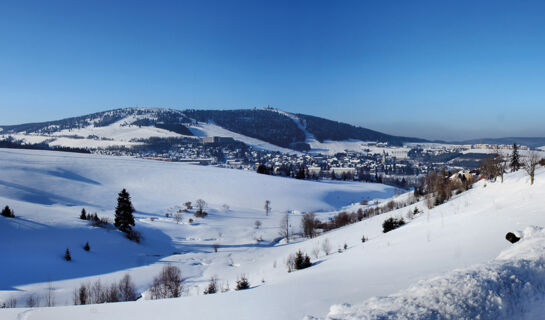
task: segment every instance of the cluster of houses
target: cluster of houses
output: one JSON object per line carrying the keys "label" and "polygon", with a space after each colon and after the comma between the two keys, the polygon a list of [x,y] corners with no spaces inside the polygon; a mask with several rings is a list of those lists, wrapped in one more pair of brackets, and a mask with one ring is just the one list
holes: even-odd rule
{"label": "cluster of houses", "polygon": [[[150,150],[146,151],[138,150],[133,156],[143,157],[151,159],[184,162],[201,165],[215,165],[221,167],[257,171],[260,166],[263,173],[275,175],[311,179],[327,179],[354,180],[387,183],[408,187],[417,183],[418,179],[431,171],[439,168],[452,166],[449,169],[469,169],[466,167],[453,165],[449,160],[449,155],[462,154],[464,150],[479,149],[486,145],[415,144],[402,147],[390,147],[386,144],[374,143],[363,143],[360,151],[345,151],[333,155],[295,152],[291,154],[256,149],[239,142],[229,137],[202,137],[198,139],[190,139],[181,143],[170,146],[167,150],[157,151]],[[505,148],[510,146],[488,146],[488,149]],[[521,151],[526,148],[521,145]],[[477,158],[474,162],[479,163]]]}

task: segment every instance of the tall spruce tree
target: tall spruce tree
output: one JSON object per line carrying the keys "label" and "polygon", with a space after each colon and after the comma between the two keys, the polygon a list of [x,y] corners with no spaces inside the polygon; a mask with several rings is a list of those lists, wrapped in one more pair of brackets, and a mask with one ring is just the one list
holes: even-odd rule
{"label": "tall spruce tree", "polygon": [[131,226],[135,226],[135,222],[134,220],[133,213],[135,210],[132,205],[129,193],[124,188],[118,195],[117,203],[118,202],[116,209],[115,216],[114,225],[121,231],[127,233],[132,230]]}
{"label": "tall spruce tree", "polygon": [[520,161],[520,156],[519,158],[517,143],[513,144],[513,149],[511,157],[510,168],[511,168],[511,172],[514,172],[519,170],[521,166]]}

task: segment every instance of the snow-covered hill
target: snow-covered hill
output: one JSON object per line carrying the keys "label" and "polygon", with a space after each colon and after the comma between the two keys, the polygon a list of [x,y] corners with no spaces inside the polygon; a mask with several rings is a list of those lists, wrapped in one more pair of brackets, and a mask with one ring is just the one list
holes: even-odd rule
{"label": "snow-covered hill", "polygon": [[[43,295],[51,279],[59,305],[71,304],[72,290],[82,282],[99,278],[106,282],[118,280],[127,272],[134,278],[139,292],[144,292],[165,262],[181,267],[186,291],[184,297],[175,299],[33,309],[23,308],[0,310],[0,319],[59,319],[301,319],[306,318],[353,319],[473,319],[477,314],[482,319],[539,319],[543,299],[544,237],[540,227],[545,226],[542,201],[545,196],[545,169],[539,168],[533,186],[523,171],[505,175],[505,183],[480,181],[470,190],[456,196],[447,203],[429,210],[422,202],[325,233],[314,239],[295,238],[288,244],[277,241],[280,221],[289,209],[293,228],[298,229],[302,211],[318,211],[318,218],[323,220],[341,210],[357,210],[359,201],[392,197],[394,189],[381,185],[353,183],[319,183],[259,175],[248,172],[140,160],[45,152],[0,150],[0,205],[8,204],[15,209],[16,219],[0,218],[0,232],[10,241],[0,241],[2,256],[0,274],[11,275],[0,279],[0,299],[18,296],[22,307],[27,295],[33,292]],[[129,188],[137,211],[137,228],[145,237],[140,245],[129,242],[116,231],[93,228],[77,218],[81,207],[111,218],[117,192],[124,187]],[[183,202],[202,198],[209,202],[209,217],[188,224],[191,214],[185,214],[181,224],[163,216],[165,212],[174,210]],[[311,268],[288,273],[284,264],[287,256],[300,249],[310,254],[328,241],[333,252],[327,255],[320,251]],[[232,283],[240,274],[246,274],[252,286],[250,290],[201,295],[210,276],[217,276],[221,284]],[[382,234],[382,222],[390,216],[405,217],[415,206],[422,211],[406,225],[386,234]],[[514,246],[504,239],[508,231],[518,232],[524,238]],[[262,207],[265,199],[271,200],[273,213],[266,217]],[[67,246],[73,253],[74,261],[68,263],[61,259]],[[93,249],[88,254],[80,248],[87,240]],[[259,230],[254,227],[255,219],[263,222]],[[213,251],[214,244],[219,244],[218,252]],[[362,244],[362,235],[369,239]]]}
{"label": "snow-covered hill", "polygon": [[[171,138],[213,136],[230,137],[258,149],[291,153],[299,151],[311,151],[315,153],[331,153],[342,152],[346,150],[361,151],[362,141],[378,141],[399,144],[409,141],[422,141],[415,138],[396,137],[366,129],[306,115],[296,115],[270,108],[245,110],[183,110],[148,108],[124,108],[72,118],[42,123],[26,124],[0,127],[0,140],[10,137],[25,143],[45,143],[52,147],[64,147],[90,149],[104,149],[110,147],[131,147],[142,144],[144,140],[152,138]],[[317,139],[311,130],[318,130],[321,138]]]}

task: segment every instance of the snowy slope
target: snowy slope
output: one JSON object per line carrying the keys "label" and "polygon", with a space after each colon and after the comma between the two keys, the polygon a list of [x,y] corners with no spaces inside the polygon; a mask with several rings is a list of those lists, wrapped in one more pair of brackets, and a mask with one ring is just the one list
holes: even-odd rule
{"label": "snowy slope", "polygon": [[496,259],[490,262],[451,272],[444,276],[440,276],[427,280],[421,281],[407,289],[386,297],[372,298],[357,306],[343,305],[333,305],[327,318],[331,320],[348,319],[444,319],[541,319],[545,308],[545,228],[529,227],[519,234],[523,239],[514,246],[504,250]]}
{"label": "snowy slope", "polygon": [[140,119],[144,119],[148,116],[137,116],[131,115],[122,119],[107,126],[96,126],[93,124],[80,128],[63,129],[46,134],[42,133],[21,133],[0,135],[0,139],[5,139],[11,136],[17,140],[21,140],[25,143],[39,143],[46,142],[51,146],[57,146],[77,148],[104,148],[112,146],[126,146],[128,147],[141,144],[132,140],[147,139],[153,137],[163,138],[174,137],[181,137],[182,135],[174,132],[150,126],[139,126],[131,124]]}
{"label": "snowy slope", "polygon": [[[452,313],[465,310],[456,294],[475,292],[475,303],[502,295],[501,287],[493,285],[505,283],[504,276],[511,274],[531,282],[520,296],[540,301],[542,293],[529,275],[539,275],[543,252],[541,231],[527,226],[545,226],[542,201],[545,196],[545,169],[538,169],[535,185],[530,186],[528,177],[522,171],[507,175],[504,184],[480,181],[469,191],[456,196],[448,203],[429,210],[421,203],[329,232],[310,240],[297,239],[290,244],[276,243],[279,221],[286,210],[335,210],[359,198],[381,198],[393,195],[383,185],[325,184],[282,179],[234,171],[128,159],[43,153],[2,151],[0,155],[3,184],[0,203],[11,203],[20,219],[6,223],[22,223],[28,220],[36,228],[48,228],[60,233],[60,229],[95,232],[75,219],[82,202],[71,208],[74,201],[90,202],[102,214],[111,214],[116,191],[123,186],[128,186],[138,211],[138,227],[151,239],[133,249],[128,244],[128,254],[120,255],[118,265],[93,277],[80,268],[81,278],[54,279],[60,306],[69,302],[69,293],[84,279],[118,279],[127,271],[135,278],[140,292],[144,290],[163,263],[170,262],[180,266],[186,280],[186,296],[178,299],[53,308],[0,310],[0,318],[13,319],[25,315],[32,319],[180,319],[301,319],[305,316],[364,319],[363,312],[381,313],[374,306],[390,310],[401,318],[420,305],[419,296],[448,292],[453,297],[421,306],[422,319],[439,319],[425,316],[435,303],[438,309]],[[210,216],[194,225],[176,223],[160,216],[171,206],[202,196],[211,203]],[[310,254],[313,248],[320,247],[327,237],[334,252],[326,256],[322,251],[310,269],[287,273],[283,263],[289,254],[301,249]],[[242,273],[246,273],[253,289],[243,292],[229,292],[208,296],[200,295],[209,277],[215,275],[223,282],[232,282]],[[32,291],[42,292],[48,275],[42,273],[43,282],[35,284],[34,279],[27,285],[3,277],[1,298],[15,293],[9,287],[17,288],[21,297]],[[417,205],[423,212],[401,228],[383,235],[381,225],[388,216],[404,216]],[[60,237],[54,247],[39,257],[66,265],[59,257],[66,243]],[[479,304],[467,312],[481,312],[483,318],[493,318],[497,301],[492,299],[489,305]],[[539,303],[512,310],[515,318],[530,317],[540,310]],[[505,240],[505,232],[525,230],[526,239],[513,246]],[[100,232],[97,236],[123,247],[127,243],[115,232]],[[262,213],[263,193],[272,200],[273,212],[268,218]],[[10,230],[12,237],[29,238],[33,233],[20,235],[4,222],[0,228]],[[146,255],[149,259],[136,266],[131,253]],[[475,291],[458,287],[459,279],[475,284]],[[515,291],[511,296],[505,296],[505,305],[514,305],[519,295]],[[99,246],[96,255],[107,267],[110,263]],[[257,231],[252,225],[257,218],[263,221],[263,227]],[[292,224],[297,225],[301,214],[293,213]],[[39,190],[49,190],[36,199],[31,196]],[[9,259],[8,265],[0,268],[22,267]],[[210,246],[216,242],[222,245],[215,254]],[[22,251],[26,255],[33,250],[30,242]],[[227,201],[231,208],[226,212],[220,206]],[[261,235],[264,241],[258,244],[251,239]],[[496,290],[483,296],[480,288]],[[432,291],[438,282],[450,284]],[[319,212],[320,220],[333,212]],[[75,262],[85,258],[78,252]],[[6,244],[1,244],[2,251],[10,249]],[[361,244],[363,234],[370,240]],[[68,182],[68,186],[62,188],[61,181]],[[353,210],[359,205],[351,205],[348,209]],[[171,249],[182,253],[170,254]],[[341,250],[346,242],[348,250]],[[150,216],[159,218],[152,222]],[[347,303],[355,307],[342,306]]]}
{"label": "snowy slope", "polygon": [[[0,247],[3,257],[0,273],[13,273],[10,277],[0,278],[0,301],[15,294],[22,304],[27,295],[36,292],[42,294],[49,280],[54,282],[59,305],[70,303],[72,292],[81,282],[98,279],[116,281],[128,271],[134,277],[140,292],[145,291],[153,277],[166,261],[173,261],[181,267],[187,280],[188,295],[202,293],[201,289],[212,275],[217,274],[232,284],[241,272],[257,272],[255,261],[260,256],[269,268],[272,263],[266,253],[268,249],[275,250],[279,221],[288,210],[297,212],[333,210],[345,205],[365,199],[385,199],[393,194],[394,188],[376,184],[348,183],[320,183],[261,175],[251,172],[143,160],[50,152],[11,150],[0,150],[0,205],[8,205],[15,210],[17,219],[0,218],[0,233],[11,239],[16,245],[2,241]],[[78,219],[81,208],[112,218],[117,193],[124,187],[128,188],[137,211],[137,230],[143,233],[144,242],[137,245],[125,239],[119,232],[90,227],[86,222]],[[186,201],[193,201],[203,197],[209,204],[207,219],[195,219],[191,213],[185,214],[181,225],[163,215],[168,212],[172,213]],[[266,218],[263,209],[264,200],[271,200],[273,213]],[[71,249],[74,262],[67,263],[61,259],[66,248]],[[225,250],[212,255],[214,243],[224,246]],[[92,248],[90,255],[80,249],[88,240]],[[258,231],[254,225],[255,220],[261,220],[263,225]],[[39,261],[41,267],[36,270],[34,261]],[[197,220],[192,225],[188,223],[189,218]],[[262,242],[256,243],[256,238],[263,238]],[[294,217],[300,218],[300,214],[292,213]]]}
{"label": "snowy slope", "polygon": [[274,145],[270,143],[257,139],[249,137],[230,131],[215,124],[211,123],[204,123],[200,123],[192,126],[188,128],[195,136],[202,137],[230,137],[236,140],[244,143],[257,149],[262,150],[276,151],[284,153],[293,154],[298,154],[299,152],[289,149]]}
{"label": "snowy slope", "polygon": [[337,153],[341,153],[347,151],[352,151],[361,152],[363,148],[363,141],[352,139],[351,140],[339,141],[326,140],[322,142],[318,141],[313,134],[308,131],[306,127],[305,121],[301,119],[295,115],[291,113],[275,109],[275,111],[288,117],[293,120],[296,125],[305,133],[306,138],[305,142],[310,145],[311,148],[310,153],[332,155]]}

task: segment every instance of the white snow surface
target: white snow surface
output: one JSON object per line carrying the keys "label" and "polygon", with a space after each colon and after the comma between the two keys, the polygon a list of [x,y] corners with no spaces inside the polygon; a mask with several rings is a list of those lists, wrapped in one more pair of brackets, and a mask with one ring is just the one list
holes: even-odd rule
{"label": "white snow surface", "polygon": [[386,319],[492,319],[541,319],[545,308],[545,230],[540,227],[527,227],[522,233],[522,240],[513,246],[504,250],[496,259],[491,262],[453,271],[445,275],[418,282],[407,289],[386,297],[375,297],[355,306],[345,304],[332,306],[327,320]]}
{"label": "white snow surface", "polygon": [[[278,240],[279,223],[288,209],[293,229],[298,230],[302,212],[314,210],[321,221],[341,210],[354,211],[363,206],[356,203],[363,199],[385,199],[393,196],[394,189],[382,185],[354,183],[321,183],[260,175],[250,172],[132,159],[36,151],[0,150],[0,205],[8,204],[15,209],[16,219],[0,218],[0,235],[10,241],[0,241],[2,257],[0,282],[0,300],[16,296],[20,308],[0,310],[0,319],[307,319],[324,317],[339,319],[471,319],[478,315],[483,319],[540,319],[543,306],[545,236],[540,228],[545,226],[542,201],[545,197],[545,170],[539,167],[534,186],[523,171],[505,175],[505,183],[480,181],[471,190],[456,196],[446,204],[428,210],[423,202],[325,233],[313,239],[294,237],[290,243]],[[182,268],[185,296],[174,299],[81,306],[70,306],[73,289],[82,283],[100,279],[105,283],[119,280],[126,272],[133,278],[140,293],[145,293],[152,279],[167,262]],[[77,218],[82,206],[102,216],[113,217],[116,194],[124,186],[130,191],[136,210],[136,229],[142,232],[144,240],[140,245],[127,241],[118,231],[93,228]],[[163,214],[177,209],[184,201],[202,198],[209,202],[208,218],[199,219],[186,212],[180,225]],[[240,274],[246,274],[252,286],[250,290],[201,295],[210,277],[217,276],[221,284],[229,282],[231,289]],[[53,283],[58,308],[24,308],[24,300],[30,293],[44,294],[49,280]],[[290,273],[286,272],[285,259],[300,249],[312,256],[312,267]],[[416,206],[423,212],[400,228],[383,235],[382,222],[390,216],[404,217]],[[315,258],[311,253],[328,239],[333,252],[327,256],[322,250]],[[513,245],[504,239],[509,230],[523,235],[522,241]],[[262,205],[266,199],[270,200],[274,211],[266,217]],[[66,247],[72,251],[73,261],[69,263],[61,260]],[[80,248],[87,240],[92,245],[88,254]],[[262,228],[255,229],[254,220],[262,220]],[[215,243],[220,245],[217,253],[211,249]],[[190,217],[196,220],[192,225],[187,222]],[[411,196],[403,193],[397,200]],[[364,234],[368,241],[360,242]]]}

